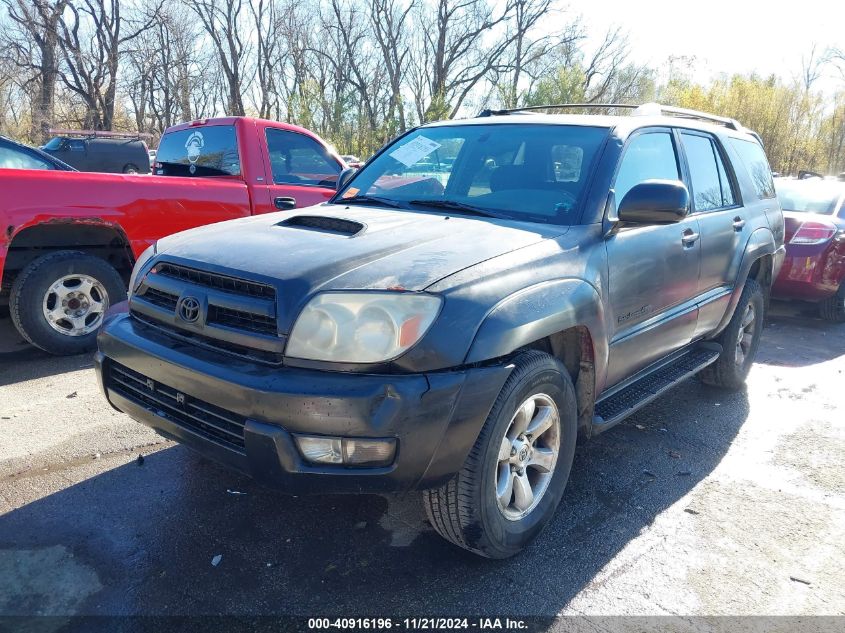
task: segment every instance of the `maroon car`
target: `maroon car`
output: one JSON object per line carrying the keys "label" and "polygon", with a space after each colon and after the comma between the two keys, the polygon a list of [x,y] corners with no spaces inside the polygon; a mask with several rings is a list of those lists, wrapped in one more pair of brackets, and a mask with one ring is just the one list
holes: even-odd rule
{"label": "maroon car", "polygon": [[776,186],[785,221],[786,258],[771,292],[774,297],[811,301],[819,304],[821,317],[836,322],[845,322],[845,223],[845,182],[816,179],[796,180],[778,179]]}

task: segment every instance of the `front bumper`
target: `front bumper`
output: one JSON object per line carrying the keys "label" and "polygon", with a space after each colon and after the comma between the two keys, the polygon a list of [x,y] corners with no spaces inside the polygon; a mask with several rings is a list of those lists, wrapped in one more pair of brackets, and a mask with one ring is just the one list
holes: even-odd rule
{"label": "front bumper", "polygon": [[[370,375],[262,366],[177,342],[124,312],[108,318],[99,336],[95,367],[104,393],[114,407],[153,429],[269,486],[296,493],[363,492],[393,492],[432,487],[444,483],[460,469],[512,367],[506,365],[413,375]],[[298,434],[397,439],[397,453],[392,465],[378,468],[348,468],[311,465],[303,460],[292,437]],[[212,425],[242,428],[242,438],[231,443],[229,434],[215,434],[214,428],[196,422],[194,414],[201,412]]]}

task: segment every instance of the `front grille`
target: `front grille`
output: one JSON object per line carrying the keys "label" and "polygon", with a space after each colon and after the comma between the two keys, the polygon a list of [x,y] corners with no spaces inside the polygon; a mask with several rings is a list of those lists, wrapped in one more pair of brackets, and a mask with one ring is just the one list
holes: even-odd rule
{"label": "front grille", "polygon": [[180,329],[158,321],[133,309],[131,313],[132,317],[148,326],[150,326],[171,337],[203,347],[212,351],[223,351],[235,356],[269,365],[281,365],[283,361],[282,354],[253,348],[206,336],[192,331]]}
{"label": "front grille", "polygon": [[154,273],[207,287],[245,296],[275,299],[275,289],[268,285],[219,274],[167,263],[161,263],[154,267]]}
{"label": "front grille", "polygon": [[262,334],[273,335],[277,335],[277,330],[276,319],[244,311],[236,310],[213,305],[209,305],[208,310],[207,322],[213,324],[221,325],[241,330]]}
{"label": "front grille", "polygon": [[[161,261],[145,276],[130,303],[130,311],[133,316],[171,336],[205,347],[257,361],[276,365],[282,362],[281,356],[284,346],[284,337],[279,335],[276,314],[276,289],[268,284],[205,271]],[[179,312],[180,300],[194,298],[201,304],[199,317],[191,321],[183,319]]]}
{"label": "front grille", "polygon": [[108,364],[107,387],[116,393],[161,417],[216,442],[241,453],[245,453],[244,433],[245,417],[239,415],[183,393],[113,361]]}
{"label": "front grille", "polygon": [[178,296],[152,288],[147,288],[143,295],[144,299],[154,305],[168,310],[175,311],[178,300]]}

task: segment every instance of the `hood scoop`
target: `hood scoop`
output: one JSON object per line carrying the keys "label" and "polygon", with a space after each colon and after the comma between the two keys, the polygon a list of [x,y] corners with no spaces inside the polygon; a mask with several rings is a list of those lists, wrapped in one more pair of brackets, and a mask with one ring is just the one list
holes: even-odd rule
{"label": "hood scoop", "polygon": [[308,215],[298,215],[277,223],[277,226],[289,227],[342,235],[349,237],[356,235],[364,230],[367,227],[362,223],[342,218]]}

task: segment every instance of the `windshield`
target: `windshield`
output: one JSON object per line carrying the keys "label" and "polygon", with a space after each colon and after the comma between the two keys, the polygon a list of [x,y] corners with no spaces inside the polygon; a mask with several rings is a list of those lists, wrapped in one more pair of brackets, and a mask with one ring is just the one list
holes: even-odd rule
{"label": "windshield", "polygon": [[842,197],[845,193],[845,184],[819,180],[784,180],[777,182],[776,186],[778,197],[783,210],[824,214],[830,215],[835,212]]}
{"label": "windshield", "polygon": [[158,175],[207,177],[208,176],[235,176],[240,174],[240,165],[235,127],[231,125],[216,125],[192,127],[167,133],[162,137],[157,151],[154,173]]}
{"label": "windshield", "polygon": [[358,173],[339,197],[345,201],[378,202],[407,208],[430,207],[453,213],[481,214],[504,218],[560,224],[570,224],[577,220],[578,205],[585,190],[592,162],[607,133],[607,129],[579,126],[518,124],[497,124],[486,125],[453,125],[419,129],[401,138],[374,159]]}

